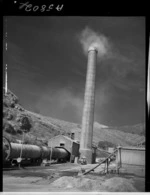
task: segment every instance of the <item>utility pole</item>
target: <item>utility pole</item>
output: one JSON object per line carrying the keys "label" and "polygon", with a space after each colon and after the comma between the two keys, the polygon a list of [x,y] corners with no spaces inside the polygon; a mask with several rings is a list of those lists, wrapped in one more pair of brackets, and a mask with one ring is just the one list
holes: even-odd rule
{"label": "utility pole", "polygon": [[[6,59],[6,61],[5,72],[5,95],[7,95],[8,89],[8,83],[7,70],[7,60]],[[6,58],[7,59],[7,17],[6,16],[5,23],[6,26],[5,31],[5,48],[6,54]]]}
{"label": "utility pole", "polygon": [[7,74],[7,65],[6,63],[5,70],[5,95],[7,95],[8,89],[8,84],[7,81],[8,83]]}

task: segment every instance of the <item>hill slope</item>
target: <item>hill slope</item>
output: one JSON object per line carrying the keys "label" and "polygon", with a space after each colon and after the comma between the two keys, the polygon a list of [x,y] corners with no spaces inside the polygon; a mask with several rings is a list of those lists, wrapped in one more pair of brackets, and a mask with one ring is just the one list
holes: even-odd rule
{"label": "hill slope", "polygon": [[[16,142],[17,139],[21,140],[23,136],[22,135],[23,131],[25,131],[24,142],[29,143],[41,145],[42,144],[46,144],[48,139],[52,138],[52,137],[60,134],[70,136],[71,130],[74,129],[79,132],[81,132],[81,125],[73,123],[44,116],[26,110],[20,105],[17,97],[8,89],[8,94],[3,96],[3,135],[7,137],[10,140]],[[145,136],[141,136],[137,134],[129,133],[124,132],[115,128],[110,127],[95,122],[94,124],[93,139],[93,143],[97,143],[100,141],[107,141],[117,145],[135,145],[141,141],[145,140]]]}
{"label": "hill slope", "polygon": [[124,126],[116,127],[112,127],[112,129],[117,129],[126,133],[130,133],[134,134],[145,135],[145,124],[140,123],[140,124],[133,125],[131,126],[126,126],[128,125]]}

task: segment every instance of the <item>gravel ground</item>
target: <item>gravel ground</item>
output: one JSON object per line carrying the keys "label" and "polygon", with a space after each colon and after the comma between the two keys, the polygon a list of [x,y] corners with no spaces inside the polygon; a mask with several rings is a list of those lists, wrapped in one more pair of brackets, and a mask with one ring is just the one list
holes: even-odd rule
{"label": "gravel ground", "polygon": [[6,192],[44,192],[49,191],[62,192],[66,191],[75,192],[97,191],[102,192],[144,192],[145,184],[145,178],[136,177],[132,175],[124,175],[110,174],[104,175],[106,174],[100,174],[101,171],[104,170],[104,165],[101,166],[95,170],[95,171],[83,176],[81,169],[87,170],[95,165],[84,165],[80,166],[76,164],[67,163],[65,164],[60,164],[52,165],[49,167],[27,167],[23,169],[17,170],[11,170],[3,171],[3,191]]}

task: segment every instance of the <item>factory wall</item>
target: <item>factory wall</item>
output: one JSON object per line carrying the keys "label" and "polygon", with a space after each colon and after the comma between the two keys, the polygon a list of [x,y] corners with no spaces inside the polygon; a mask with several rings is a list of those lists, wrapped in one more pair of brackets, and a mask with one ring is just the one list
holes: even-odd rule
{"label": "factory wall", "polygon": [[118,152],[116,158],[116,162],[118,167],[120,167],[119,171],[123,172],[123,171],[125,172],[137,174],[141,176],[144,176],[145,174],[145,148],[139,148],[123,147],[119,147]]}
{"label": "factory wall", "polygon": [[144,149],[140,148],[120,148],[117,156],[117,160],[121,161],[122,166],[123,164],[134,165],[145,166],[145,149],[143,148]]}
{"label": "factory wall", "polygon": [[78,144],[74,142],[72,144],[72,155],[77,156],[79,156],[79,144]]}

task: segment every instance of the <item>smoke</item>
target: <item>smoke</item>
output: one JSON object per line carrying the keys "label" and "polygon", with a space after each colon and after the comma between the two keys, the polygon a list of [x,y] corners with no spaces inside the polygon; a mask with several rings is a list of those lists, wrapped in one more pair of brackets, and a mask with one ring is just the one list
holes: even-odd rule
{"label": "smoke", "polygon": [[110,52],[110,43],[108,42],[108,38],[107,38],[103,35],[94,31],[88,27],[86,27],[79,35],[78,37],[81,44],[83,48],[83,50],[86,56],[89,48],[90,47],[95,47],[98,51],[98,57],[104,57],[108,56],[108,55]]}

